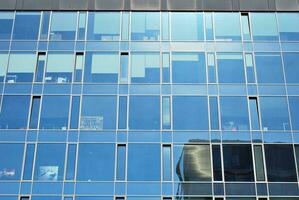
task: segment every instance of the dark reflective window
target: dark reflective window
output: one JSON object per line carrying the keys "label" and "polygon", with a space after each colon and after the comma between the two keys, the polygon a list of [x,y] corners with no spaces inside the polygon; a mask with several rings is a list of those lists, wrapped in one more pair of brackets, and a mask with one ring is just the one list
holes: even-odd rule
{"label": "dark reflective window", "polygon": [[1,12],[0,15],[0,28],[1,26],[0,33],[0,37],[1,41],[3,39],[7,40],[11,38],[12,27],[13,25],[14,13],[12,12]]}
{"label": "dark reflective window", "polygon": [[225,181],[254,181],[254,176],[253,167],[252,156],[251,145],[223,145],[223,153],[224,169]]}
{"label": "dark reflective window", "polygon": [[130,96],[129,111],[129,127],[130,129],[143,130],[155,130],[160,129],[160,97],[158,96]]}
{"label": "dark reflective window", "polygon": [[161,177],[161,148],[160,144],[129,144],[128,147],[128,181],[160,181]]}
{"label": "dark reflective window", "polygon": [[38,12],[17,12],[15,18],[14,28],[13,35],[13,39],[22,40],[37,40],[39,32],[40,22],[40,13]]}
{"label": "dark reflective window", "polygon": [[2,102],[2,106],[0,114],[0,128],[3,129],[23,129],[27,127],[27,122],[28,118],[30,101],[30,97],[28,96],[3,96]]}
{"label": "dark reflective window", "polygon": [[32,103],[30,117],[29,128],[32,129],[36,129],[38,126],[38,122],[40,110],[40,96],[34,96],[32,99]]}
{"label": "dark reflective window", "polygon": [[298,77],[299,71],[299,53],[283,53],[283,58],[285,73],[286,83],[293,84],[298,84],[299,82],[299,75]]}
{"label": "dark reflective window", "polygon": [[238,13],[214,13],[215,29],[215,36],[217,40],[224,40],[228,41],[241,40],[240,21],[240,14]]}
{"label": "dark reflective window", "polygon": [[20,180],[21,176],[21,172],[23,160],[24,145],[22,144],[0,144],[0,153],[1,157],[0,168],[0,180]]}
{"label": "dark reflective window", "polygon": [[176,181],[211,181],[211,167],[210,146],[208,145],[183,145],[178,146],[174,146],[173,155],[174,153],[173,163],[174,169],[174,177]]}
{"label": "dark reflective window", "polygon": [[277,13],[278,22],[280,38],[281,41],[298,41],[299,39],[299,28],[296,22],[297,21],[299,21],[299,14],[297,13]]}
{"label": "dark reflective window", "polygon": [[69,12],[53,12],[52,14],[51,23],[50,40],[74,40],[75,38],[76,33],[77,17],[77,13]]}
{"label": "dark reflective window", "polygon": [[221,149],[220,145],[212,145],[212,149],[213,163],[213,171],[214,181],[222,181],[222,168],[221,153]]}
{"label": "dark reflective window", "polygon": [[264,161],[263,150],[261,145],[255,145],[254,147],[253,145],[255,165],[256,179],[258,181],[265,181],[265,176],[264,165]]}
{"label": "dark reflective window", "polygon": [[82,181],[112,181],[114,178],[114,173],[115,151],[115,144],[80,144],[79,147],[77,173],[77,180]]}
{"label": "dark reflective window", "polygon": [[294,130],[299,130],[299,97],[291,96],[289,98],[290,113],[291,117],[292,127]]}
{"label": "dark reflective window", "polygon": [[23,173],[23,180],[30,180],[32,179],[33,167],[34,158],[35,150],[35,144],[27,144],[26,153],[24,168]]}
{"label": "dark reflective window", "polygon": [[265,145],[265,158],[266,162],[267,172],[268,181],[271,182],[293,182],[297,181],[297,178],[295,164],[293,146],[291,145]]}
{"label": "dark reflective window", "polygon": [[59,129],[66,130],[68,127],[69,106],[70,102],[70,97],[68,96],[43,96],[42,103],[42,107],[40,121],[40,129]]}
{"label": "dark reflective window", "polygon": [[38,144],[35,165],[34,180],[47,181],[54,181],[63,180],[64,176],[65,155],[66,145],[64,144]]}

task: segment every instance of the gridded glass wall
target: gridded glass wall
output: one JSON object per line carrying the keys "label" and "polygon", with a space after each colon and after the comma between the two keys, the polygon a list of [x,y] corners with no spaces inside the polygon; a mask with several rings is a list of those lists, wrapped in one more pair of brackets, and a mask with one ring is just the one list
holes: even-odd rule
{"label": "gridded glass wall", "polygon": [[173,199],[204,200],[295,200],[299,198],[299,76],[299,13],[185,12],[0,12],[0,200],[169,200]]}

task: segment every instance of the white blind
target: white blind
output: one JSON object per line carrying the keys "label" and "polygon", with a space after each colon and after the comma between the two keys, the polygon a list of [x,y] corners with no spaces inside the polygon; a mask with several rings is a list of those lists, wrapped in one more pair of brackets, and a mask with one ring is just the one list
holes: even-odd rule
{"label": "white blind", "polygon": [[119,69],[119,55],[115,53],[116,54],[96,54],[92,55],[92,70],[91,70],[93,74],[99,73],[102,74],[118,73]]}
{"label": "white blind", "polygon": [[158,13],[132,13],[132,32],[139,33],[145,33],[147,29],[148,30],[159,30],[160,28],[160,22],[159,17],[160,19],[160,14]]}
{"label": "white blind", "polygon": [[46,72],[73,72],[74,64],[74,55],[71,53],[61,53],[57,54],[52,53],[48,55],[47,68]]}
{"label": "white blind", "polygon": [[159,54],[133,54],[131,58],[131,76],[134,77],[145,77],[145,68],[159,68],[160,64]]}
{"label": "white blind", "polygon": [[15,73],[33,73],[36,65],[37,58],[35,53],[14,53],[10,54],[8,72]]}
{"label": "white blind", "polygon": [[52,16],[51,27],[51,31],[75,31],[76,29],[76,23],[77,19],[76,19],[77,14],[75,13],[68,13],[62,12],[64,13],[53,13]]}
{"label": "white blind", "polygon": [[119,13],[95,13],[94,16],[94,33],[97,34],[118,34],[120,29],[120,17]]}

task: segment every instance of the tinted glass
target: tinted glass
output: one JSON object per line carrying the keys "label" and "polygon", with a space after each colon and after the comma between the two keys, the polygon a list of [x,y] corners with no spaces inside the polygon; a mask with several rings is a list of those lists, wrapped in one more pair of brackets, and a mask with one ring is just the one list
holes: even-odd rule
{"label": "tinted glass", "polygon": [[224,40],[228,41],[241,40],[240,21],[240,14],[238,13],[214,13],[215,29],[215,36],[217,40]]}
{"label": "tinted glass", "polygon": [[286,83],[293,84],[297,84],[299,83],[299,79],[298,75],[299,71],[299,53],[283,53],[284,70],[285,72]]}
{"label": "tinted glass", "polygon": [[27,144],[26,153],[25,161],[24,165],[23,176],[23,180],[31,180],[32,178],[33,170],[33,166],[35,151],[35,144]]}
{"label": "tinted glass", "polygon": [[123,96],[119,97],[119,106],[118,110],[119,108],[118,124],[118,128],[121,129],[126,129],[127,127],[127,98],[126,96]]}
{"label": "tinted glass", "polygon": [[171,151],[171,146],[169,145],[163,145],[163,158],[162,156],[163,161],[162,166],[163,164],[163,181],[171,181],[172,179],[172,172],[171,167],[172,169],[171,160],[172,160],[171,157],[172,156]]}
{"label": "tinted glass", "polygon": [[4,39],[6,40],[11,38],[12,26],[13,25],[14,13],[10,12],[1,12],[0,15],[0,28],[1,26],[0,33],[0,38],[1,40]]}
{"label": "tinted glass", "polygon": [[69,12],[53,12],[52,15],[51,23],[50,40],[74,40],[75,38],[76,33],[77,17],[77,13]]}
{"label": "tinted glass", "polygon": [[126,170],[126,145],[118,145],[117,148],[117,164],[116,179],[119,180],[125,180]]}
{"label": "tinted glass", "polygon": [[263,155],[262,146],[260,145],[256,145],[252,148],[254,148],[255,166],[256,176],[256,180],[259,181],[265,181],[265,177],[264,164],[264,159]]}
{"label": "tinted glass", "polygon": [[160,13],[158,12],[133,12],[131,15],[131,40],[159,40],[160,38]]}
{"label": "tinted glass", "polygon": [[299,28],[295,22],[299,20],[299,14],[297,13],[277,13],[278,23],[279,28],[280,40],[285,41],[298,41],[299,39]]}
{"label": "tinted glass", "polygon": [[65,179],[68,180],[73,180],[75,176],[75,172],[76,158],[77,145],[75,144],[69,144],[68,146],[67,161],[66,170],[66,174]]}
{"label": "tinted glass", "polygon": [[275,13],[251,13],[252,30],[253,40],[260,41],[269,41],[278,40],[278,35],[277,24],[276,20]]}
{"label": "tinted glass", "polygon": [[292,128],[295,130],[299,130],[299,97],[291,96],[289,96],[289,103],[291,119],[292,124]]}
{"label": "tinted glass", "polygon": [[221,146],[219,145],[213,145],[212,148],[213,164],[213,171],[214,181],[222,181],[222,169],[221,152]]}
{"label": "tinted glass", "polygon": [[31,109],[30,117],[29,128],[32,129],[36,129],[38,126],[38,122],[40,110],[40,105],[41,99],[40,101],[40,96],[37,96],[32,98]]}
{"label": "tinted glass", "polygon": [[210,126],[212,130],[218,130],[219,128],[219,119],[218,102],[218,98],[216,97],[209,97],[210,114]]}
{"label": "tinted glass", "polygon": [[40,13],[36,12],[17,12],[15,18],[14,28],[13,35],[13,39],[24,40],[37,40],[38,38],[40,22]]}
{"label": "tinted glass", "polygon": [[72,99],[71,115],[70,126],[71,129],[76,129],[78,128],[79,120],[80,104],[80,97],[78,96],[73,96]]}

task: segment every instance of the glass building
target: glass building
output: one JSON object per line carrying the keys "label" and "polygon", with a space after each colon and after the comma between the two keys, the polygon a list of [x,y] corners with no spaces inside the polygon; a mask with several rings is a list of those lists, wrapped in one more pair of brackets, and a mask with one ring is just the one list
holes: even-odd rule
{"label": "glass building", "polygon": [[253,1],[235,0],[147,0],[28,0],[0,1],[0,76],[0,200],[299,200],[299,2],[293,0]]}

